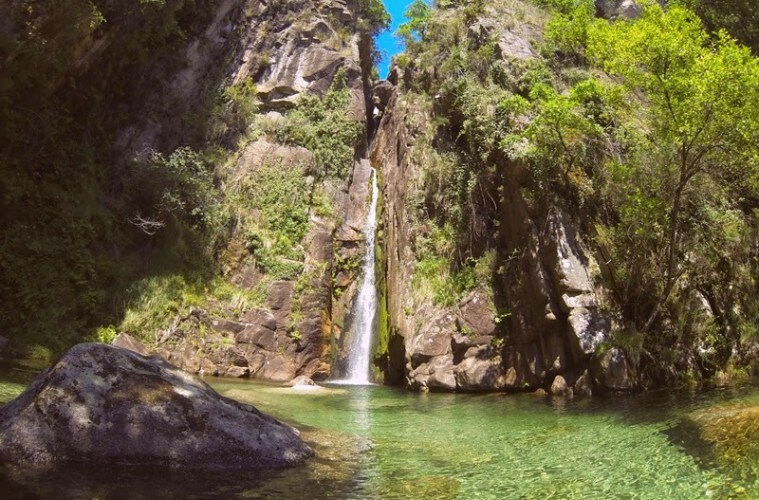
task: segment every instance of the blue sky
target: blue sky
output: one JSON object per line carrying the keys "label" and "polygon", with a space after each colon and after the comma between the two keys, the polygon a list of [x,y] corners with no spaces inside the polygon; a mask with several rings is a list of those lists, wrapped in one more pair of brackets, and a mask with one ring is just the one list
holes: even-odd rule
{"label": "blue sky", "polygon": [[400,25],[407,21],[403,15],[406,10],[413,0],[384,0],[385,7],[392,17],[392,25],[390,29],[377,37],[377,46],[383,57],[378,67],[380,78],[386,78],[388,74],[390,62],[392,56],[402,51],[403,47],[402,42],[393,35]]}

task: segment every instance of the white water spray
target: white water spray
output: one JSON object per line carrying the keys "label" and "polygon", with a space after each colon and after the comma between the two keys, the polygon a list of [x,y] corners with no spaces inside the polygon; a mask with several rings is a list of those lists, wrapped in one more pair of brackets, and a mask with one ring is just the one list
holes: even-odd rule
{"label": "white water spray", "polygon": [[371,202],[364,231],[365,243],[366,248],[363,263],[363,279],[361,283],[354,307],[355,312],[350,346],[347,359],[347,378],[338,382],[353,385],[362,385],[371,384],[370,366],[373,336],[377,307],[377,300],[375,270],[375,241],[377,222],[377,207],[379,191],[376,170],[372,167],[372,179]]}

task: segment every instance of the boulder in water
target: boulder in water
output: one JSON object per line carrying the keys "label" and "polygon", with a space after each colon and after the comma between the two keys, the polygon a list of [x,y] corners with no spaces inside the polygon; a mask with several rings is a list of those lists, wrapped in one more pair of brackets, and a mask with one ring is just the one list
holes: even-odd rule
{"label": "boulder in water", "polygon": [[132,464],[204,469],[241,468],[272,468],[296,465],[314,454],[294,429],[250,406],[222,397],[204,382],[157,357],[145,357],[125,349],[103,344],[81,344],[72,348],[50,369],[45,372],[20,396],[0,409],[0,460],[25,464],[49,464],[63,462],[82,462],[102,464]]}

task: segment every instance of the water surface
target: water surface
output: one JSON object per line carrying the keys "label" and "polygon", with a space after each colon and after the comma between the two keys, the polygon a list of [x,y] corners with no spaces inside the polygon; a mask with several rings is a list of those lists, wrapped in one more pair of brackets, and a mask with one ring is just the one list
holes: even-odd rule
{"label": "water surface", "polygon": [[[759,391],[751,387],[715,390],[705,393],[658,392],[644,395],[570,402],[526,394],[516,395],[416,394],[381,386],[334,387],[318,390],[297,390],[234,380],[210,379],[213,386],[224,395],[247,402],[298,427],[317,452],[317,457],[302,467],[284,471],[241,471],[203,476],[135,469],[99,471],[71,468],[53,473],[8,469],[0,480],[0,495],[4,498],[52,497],[57,498],[351,498],[403,499],[408,498],[472,499],[483,498],[638,498],[642,499],[759,498],[759,459],[754,444],[748,443],[749,455],[729,463],[715,459],[714,449],[691,423],[693,415],[718,409],[751,408],[759,406]],[[24,387],[18,380],[0,384],[0,394],[6,400]]]}

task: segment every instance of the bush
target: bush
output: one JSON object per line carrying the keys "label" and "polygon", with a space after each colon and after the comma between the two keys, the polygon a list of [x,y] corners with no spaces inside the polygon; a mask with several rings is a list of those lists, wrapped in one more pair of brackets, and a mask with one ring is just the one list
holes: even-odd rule
{"label": "bush", "polygon": [[332,87],[325,96],[306,96],[302,98],[296,109],[288,113],[286,122],[276,130],[276,138],[283,143],[299,145],[309,149],[314,155],[316,178],[333,178],[344,179],[352,166],[356,149],[363,134],[363,127],[361,123],[353,120],[349,117],[350,94],[346,86],[346,78],[344,69],[340,69],[334,78]]}

